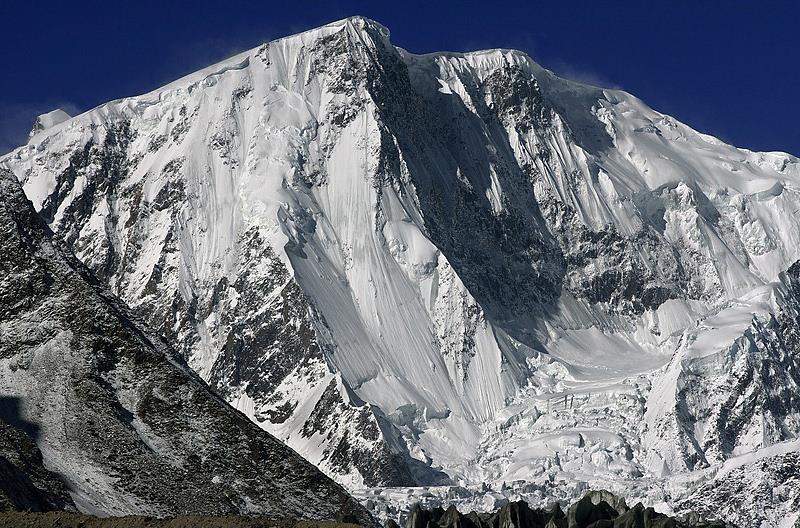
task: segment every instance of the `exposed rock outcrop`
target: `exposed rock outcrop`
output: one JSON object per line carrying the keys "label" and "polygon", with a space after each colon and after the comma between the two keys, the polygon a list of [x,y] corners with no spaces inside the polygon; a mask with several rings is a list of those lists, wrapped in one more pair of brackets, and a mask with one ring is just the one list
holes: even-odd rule
{"label": "exposed rock outcrop", "polygon": [[[594,491],[587,494],[564,512],[557,502],[549,509],[531,509],[525,501],[510,502],[494,513],[475,513],[463,514],[453,506],[445,510],[438,508],[428,510],[415,505],[409,513],[404,528],[731,528],[723,522],[703,521],[696,516],[677,518],[662,514],[640,503],[630,508],[626,504],[624,499],[605,491]],[[393,520],[388,520],[385,524],[386,528],[397,528],[397,523]]]}

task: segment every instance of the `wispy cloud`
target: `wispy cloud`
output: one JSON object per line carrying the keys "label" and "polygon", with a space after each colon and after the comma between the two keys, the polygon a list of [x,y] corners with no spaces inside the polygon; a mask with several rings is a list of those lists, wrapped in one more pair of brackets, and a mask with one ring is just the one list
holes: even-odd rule
{"label": "wispy cloud", "polygon": [[533,35],[529,33],[522,33],[509,36],[510,47],[524,51],[543,67],[552,71],[560,77],[601,88],[616,89],[624,89],[620,84],[591,69],[584,66],[579,66],[559,58],[551,56],[540,56],[539,48]]}
{"label": "wispy cloud", "polygon": [[212,65],[271,40],[275,37],[268,31],[254,32],[242,32],[229,36],[209,36],[181,42],[165,49],[158,65],[159,75],[157,81],[159,85],[168,83],[182,76]]}
{"label": "wispy cloud", "polygon": [[614,89],[624,89],[621,85],[592,70],[576,66],[560,60],[555,60],[543,65],[561,77],[581,83],[603,88]]}

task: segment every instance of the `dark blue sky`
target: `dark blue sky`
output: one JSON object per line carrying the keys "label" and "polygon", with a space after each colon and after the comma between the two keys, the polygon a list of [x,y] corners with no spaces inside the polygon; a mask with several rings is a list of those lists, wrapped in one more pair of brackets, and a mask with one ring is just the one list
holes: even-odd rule
{"label": "dark blue sky", "polygon": [[414,52],[510,47],[525,50],[543,66],[577,80],[624,89],[644,99],[652,107],[736,145],[757,150],[783,150],[800,156],[800,45],[798,41],[799,2],[679,1],[509,2],[326,1],[303,0],[246,2],[242,1],[96,1],[1,0],[0,65],[0,153],[23,142],[36,114],[61,106],[73,114],[112,99],[149,91],[171,80],[267,40],[307,29],[358,13],[381,22],[391,30],[393,43]]}

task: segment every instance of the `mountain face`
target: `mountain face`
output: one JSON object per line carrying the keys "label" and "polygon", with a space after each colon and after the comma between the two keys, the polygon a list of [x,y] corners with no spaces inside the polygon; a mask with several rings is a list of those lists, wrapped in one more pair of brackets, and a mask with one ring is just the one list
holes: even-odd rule
{"label": "mountain face", "polygon": [[[14,412],[4,414],[0,429],[0,471],[4,475],[0,500],[18,509],[61,509],[70,507],[106,515],[135,514],[262,514],[280,517],[327,519],[347,517],[368,525],[371,519],[346,491],[272,436],[263,431],[213,393],[163,341],[149,334],[118,300],[109,294],[83,266],[51,240],[51,233],[24,194],[16,178],[6,170],[0,173],[0,277],[0,390]],[[30,504],[20,503],[16,496],[28,500]]]}
{"label": "mountain face", "polygon": [[[747,506],[723,509],[730,473],[760,463],[775,481],[775,448],[792,468],[800,429],[799,344],[800,162],[788,154],[751,152],[724,144],[650,108],[626,92],[590,87],[560,78],[513,50],[416,55],[391,45],[386,28],[358,16],[263,45],[144,95],[114,101],[66,121],[40,127],[26,145],[2,158],[53,233],[102,283],[170,344],[199,376],[232,405],[347,487],[459,485],[466,501],[488,496],[477,488],[487,483],[533,503],[576,497],[588,487],[608,488],[678,513],[704,497],[718,496],[709,509],[747,526]],[[763,520],[768,525],[800,511],[791,495],[776,495]]]}

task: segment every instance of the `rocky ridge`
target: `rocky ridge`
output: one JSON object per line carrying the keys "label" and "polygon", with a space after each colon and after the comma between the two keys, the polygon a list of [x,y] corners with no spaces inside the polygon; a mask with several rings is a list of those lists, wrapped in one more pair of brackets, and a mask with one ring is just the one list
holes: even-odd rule
{"label": "rocky ridge", "polygon": [[[662,514],[640,503],[629,508],[625,500],[606,491],[594,491],[587,494],[564,511],[558,503],[547,509],[532,509],[525,501],[510,502],[495,512],[487,513],[471,512],[467,514],[462,513],[452,505],[446,510],[439,508],[428,510],[415,505],[409,513],[404,524],[405,528],[581,528],[733,528],[724,522],[706,521],[700,520],[697,515],[677,518]],[[385,524],[386,528],[398,528],[398,523],[389,519]]]}

